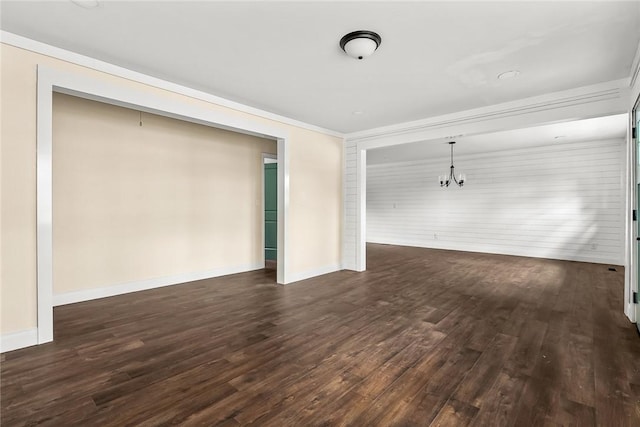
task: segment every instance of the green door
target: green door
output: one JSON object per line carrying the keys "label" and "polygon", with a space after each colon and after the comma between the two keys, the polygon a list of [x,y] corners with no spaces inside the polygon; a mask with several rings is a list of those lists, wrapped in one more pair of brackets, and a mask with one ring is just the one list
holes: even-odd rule
{"label": "green door", "polygon": [[264,207],[265,211],[264,215],[265,221],[264,229],[265,237],[265,260],[277,260],[277,163],[269,163],[264,165],[264,181],[265,185],[264,192]]}

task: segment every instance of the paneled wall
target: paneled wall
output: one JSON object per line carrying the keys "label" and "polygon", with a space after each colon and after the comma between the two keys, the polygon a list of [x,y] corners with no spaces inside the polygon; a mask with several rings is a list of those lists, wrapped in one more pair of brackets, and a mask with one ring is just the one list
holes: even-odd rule
{"label": "paneled wall", "polygon": [[436,178],[447,170],[449,158],[391,164],[367,166],[367,241],[371,242],[448,249],[617,264],[624,263],[624,184],[624,140],[608,140],[557,145],[464,157],[456,156],[456,170],[467,173],[467,182],[464,187],[440,188]]}

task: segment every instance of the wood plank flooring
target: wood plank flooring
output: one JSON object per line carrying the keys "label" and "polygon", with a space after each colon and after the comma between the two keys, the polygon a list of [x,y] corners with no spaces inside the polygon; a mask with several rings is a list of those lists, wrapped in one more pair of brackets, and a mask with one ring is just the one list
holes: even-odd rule
{"label": "wood plank flooring", "polygon": [[623,269],[613,272],[605,265],[378,245],[368,245],[368,271],[334,273],[286,287],[275,285],[275,271],[257,271],[55,308],[55,343],[5,353],[1,358],[1,426],[36,425],[67,426],[238,425],[273,426],[640,426],[640,337],[622,313]]}

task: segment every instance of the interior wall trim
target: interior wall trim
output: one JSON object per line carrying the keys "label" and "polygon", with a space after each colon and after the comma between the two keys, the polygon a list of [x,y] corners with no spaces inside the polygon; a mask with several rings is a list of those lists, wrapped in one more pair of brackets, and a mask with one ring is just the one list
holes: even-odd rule
{"label": "interior wall trim", "polygon": [[289,284],[290,284],[318,276],[335,272],[339,271],[343,269],[341,264],[332,264],[334,265],[329,265],[315,269],[290,274],[289,278],[290,280]]}
{"label": "interior wall trim", "polygon": [[18,349],[32,346],[38,344],[38,333],[37,328],[32,328],[26,330],[17,332],[4,334],[0,336],[0,353],[2,353]]}
{"label": "interior wall trim", "polygon": [[205,92],[138,72],[93,58],[21,36],[5,31],[0,31],[0,39],[2,43],[41,54],[106,73],[173,92],[190,97],[258,116],[267,119],[329,135],[343,138],[344,134],[336,131],[324,128],[281,115],[233,101]]}
{"label": "interior wall trim", "polygon": [[510,250],[508,253],[494,250],[487,246],[479,245],[472,247],[468,245],[449,244],[445,245],[432,244],[430,245],[420,245],[410,241],[401,239],[386,240],[368,239],[367,243],[388,245],[425,248],[428,249],[443,250],[455,252],[464,252],[481,253],[501,255],[518,257],[581,262],[623,267],[624,260],[617,258],[608,258],[587,256],[575,255],[567,255],[558,251],[553,251],[544,255],[540,255],[527,249],[515,250]]}
{"label": "interior wall trim", "polygon": [[261,257],[262,259],[260,264],[262,269],[266,267],[265,244],[265,201],[265,170],[264,168],[266,159],[277,160],[278,157],[277,154],[267,153],[262,153],[261,158],[260,184],[261,198]]}
{"label": "interior wall trim", "polygon": [[54,294],[53,299],[53,306],[58,306],[108,297],[157,288],[182,284],[190,282],[214,278],[234,274],[252,271],[264,268],[263,262],[249,265],[242,265],[231,267],[212,269],[204,271],[149,279],[124,283],[112,286]]}
{"label": "interior wall trim", "polygon": [[[514,154],[525,156],[529,154],[538,152],[542,148],[555,146],[558,144],[550,143],[543,145],[538,145],[530,147],[512,148],[504,150],[466,154],[456,152],[455,158],[456,162],[464,160],[469,161],[485,159],[492,159],[505,153]],[[432,156],[427,159],[405,160],[390,162],[367,164],[366,168],[372,168],[388,166],[403,166],[429,164],[440,164],[444,161],[445,166],[450,160],[450,154]],[[607,139],[585,140],[563,144],[574,149],[579,149],[601,144],[603,142],[615,144],[620,142],[624,138],[605,138]]]}
{"label": "interior wall trim", "polygon": [[640,42],[635,54],[631,69],[630,78],[630,82],[629,86],[633,88],[639,82],[638,80],[640,77]]}
{"label": "interior wall trim", "polygon": [[[533,113],[583,105],[601,101],[618,101],[624,97],[628,91],[628,79],[620,79],[614,81],[538,96],[526,98],[520,100],[474,109],[383,127],[352,133],[345,135],[346,139],[359,143],[383,137],[391,137],[415,133],[426,130],[448,127],[464,124],[476,123],[525,115]],[[626,112],[621,103],[618,113]]]}

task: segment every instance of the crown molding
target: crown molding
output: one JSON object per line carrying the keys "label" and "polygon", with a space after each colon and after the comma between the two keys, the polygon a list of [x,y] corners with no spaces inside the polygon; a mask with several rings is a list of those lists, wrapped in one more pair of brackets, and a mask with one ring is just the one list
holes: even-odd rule
{"label": "crown molding", "polygon": [[531,97],[499,104],[434,117],[347,134],[346,140],[361,142],[379,138],[397,136],[458,125],[474,123],[525,115],[538,112],[594,103],[600,101],[622,101],[629,88],[629,79],[619,79],[614,81]]}
{"label": "crown molding", "polygon": [[344,138],[343,133],[310,124],[223,98],[212,94],[158,78],[80,54],[5,31],[0,31],[0,42],[12,46],[47,56],[77,65],[169,91],[192,98],[200,100],[289,125],[337,137]]}
{"label": "crown molding", "polygon": [[[486,152],[467,154],[455,154],[456,163],[460,163],[484,159],[492,159],[503,156],[506,153],[511,156],[524,156],[550,150],[568,151],[605,144],[610,145],[619,144],[623,144],[625,140],[624,138],[612,138],[583,140],[566,143],[552,143],[530,147],[516,148],[510,148],[507,150],[494,150]],[[405,166],[420,166],[425,165],[440,164],[444,161],[449,161],[451,157],[448,154],[410,160],[403,160],[388,162],[367,164],[367,169],[372,168],[394,167]]]}

